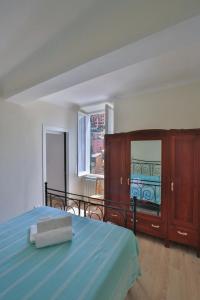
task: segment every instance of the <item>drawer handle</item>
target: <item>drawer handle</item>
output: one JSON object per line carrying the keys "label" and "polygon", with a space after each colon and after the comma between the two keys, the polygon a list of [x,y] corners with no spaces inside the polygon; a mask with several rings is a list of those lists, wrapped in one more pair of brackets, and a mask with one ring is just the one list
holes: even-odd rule
{"label": "drawer handle", "polygon": [[[133,222],[133,218],[131,218],[131,222]],[[136,224],[138,222],[137,218],[136,220]]]}
{"label": "drawer handle", "polygon": [[187,236],[189,234],[187,232],[177,231],[178,234],[183,236]]}
{"label": "drawer handle", "polygon": [[157,225],[151,224],[152,229],[153,228],[158,228],[156,229],[160,228],[160,225]]}
{"label": "drawer handle", "polygon": [[111,214],[112,217],[118,217],[118,215],[116,214]]}

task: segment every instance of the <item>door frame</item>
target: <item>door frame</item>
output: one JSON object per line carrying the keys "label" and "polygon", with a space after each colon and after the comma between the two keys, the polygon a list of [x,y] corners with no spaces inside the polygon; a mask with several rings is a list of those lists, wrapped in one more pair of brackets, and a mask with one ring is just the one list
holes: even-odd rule
{"label": "door frame", "polygon": [[43,194],[42,204],[45,205],[45,188],[44,183],[46,182],[47,178],[47,174],[46,155],[47,151],[46,144],[46,137],[47,133],[64,133],[64,178],[65,192],[69,191],[68,190],[69,184],[69,176],[66,175],[69,174],[69,131],[65,128],[60,127],[48,126],[43,124],[42,127],[42,196]]}

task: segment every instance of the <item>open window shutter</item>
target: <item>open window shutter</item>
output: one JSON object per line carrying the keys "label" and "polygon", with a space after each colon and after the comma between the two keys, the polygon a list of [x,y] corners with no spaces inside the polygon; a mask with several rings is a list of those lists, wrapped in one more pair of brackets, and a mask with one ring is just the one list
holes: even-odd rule
{"label": "open window shutter", "polygon": [[105,133],[108,134],[112,134],[114,131],[114,113],[113,106],[110,104],[105,104],[105,122],[106,120],[105,125],[106,123],[105,129]]}
{"label": "open window shutter", "polygon": [[90,173],[90,163],[89,159],[90,155],[90,119],[89,115],[86,114],[81,112],[78,112],[78,167],[77,165],[78,172],[78,176],[82,176]]}
{"label": "open window shutter", "polygon": [[90,138],[90,131],[91,131],[90,129],[91,125],[90,121],[90,117],[88,114],[86,117],[86,174],[90,174],[90,143],[91,145]]}

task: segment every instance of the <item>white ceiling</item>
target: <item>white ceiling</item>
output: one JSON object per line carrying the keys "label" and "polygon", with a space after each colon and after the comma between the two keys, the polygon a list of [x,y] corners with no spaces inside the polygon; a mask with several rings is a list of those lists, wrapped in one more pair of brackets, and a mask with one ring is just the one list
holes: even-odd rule
{"label": "white ceiling", "polygon": [[64,28],[69,26],[88,10],[88,6],[92,4],[93,0],[55,0],[1,0],[0,5],[0,35],[1,39],[0,46],[0,60],[1,64],[0,73],[0,77],[1,77],[13,70],[16,66],[21,64],[35,52],[46,44],[46,42],[57,34]]}
{"label": "white ceiling", "polygon": [[64,106],[69,103],[73,103],[81,105],[103,101],[117,100],[127,95],[133,95],[169,87],[176,85],[183,84],[200,79],[200,43],[193,47],[188,47],[159,56],[155,58],[148,59],[130,66],[90,80],[61,91],[40,99],[40,100],[45,101],[59,105]]}
{"label": "white ceiling", "polygon": [[14,0],[1,0],[0,8],[0,97],[21,104],[25,104],[39,99],[61,105],[68,103],[86,104],[92,102],[103,101],[129,93],[136,93],[177,83],[193,80],[199,77],[199,70],[200,16],[200,0],[194,0],[107,0]]}

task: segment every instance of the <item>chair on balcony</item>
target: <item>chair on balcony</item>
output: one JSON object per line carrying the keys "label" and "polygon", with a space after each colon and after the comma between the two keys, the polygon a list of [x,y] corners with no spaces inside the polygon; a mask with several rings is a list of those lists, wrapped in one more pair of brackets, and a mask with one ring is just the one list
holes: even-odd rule
{"label": "chair on balcony", "polygon": [[97,199],[103,199],[104,197],[104,178],[97,178],[96,181],[95,194],[91,195],[90,197]]}
{"label": "chair on balcony", "polygon": [[99,205],[104,205],[104,200],[103,202],[104,196],[104,178],[97,178],[96,181],[95,194],[94,194],[89,197],[94,198],[90,200],[92,201],[91,202],[97,205],[94,205],[90,206],[89,213],[92,218],[99,219],[103,219],[104,215],[104,207],[103,207]]}

